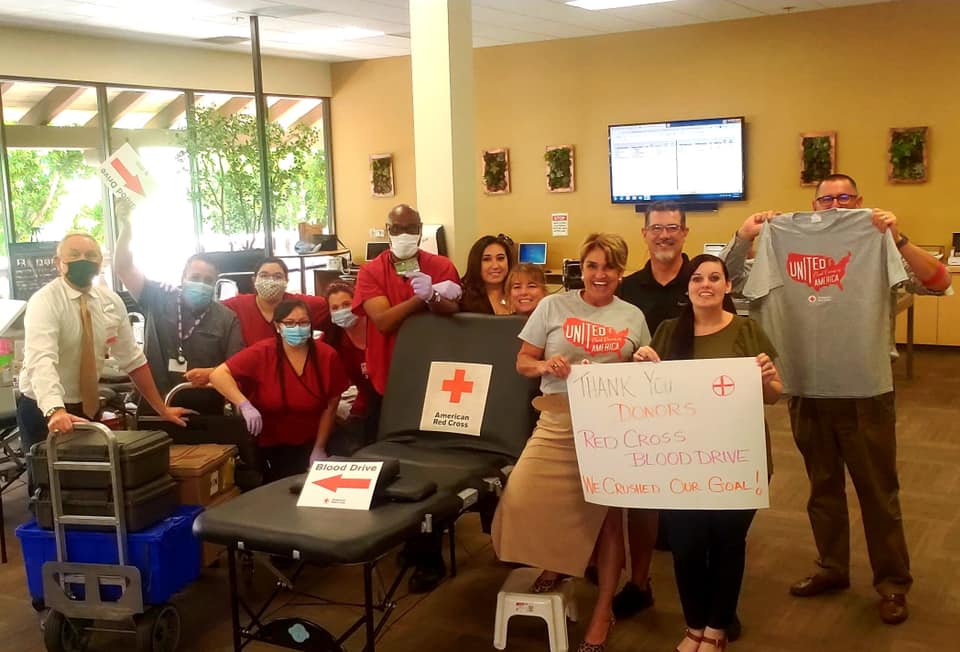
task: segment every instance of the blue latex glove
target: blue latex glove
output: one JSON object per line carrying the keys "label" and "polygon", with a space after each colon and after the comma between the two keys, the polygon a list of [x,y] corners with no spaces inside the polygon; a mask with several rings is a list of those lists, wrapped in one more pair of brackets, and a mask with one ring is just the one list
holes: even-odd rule
{"label": "blue latex glove", "polygon": [[415,271],[406,273],[406,278],[408,278],[415,295],[423,301],[428,302],[432,299],[434,291],[431,276],[419,271]]}
{"label": "blue latex glove", "polygon": [[251,404],[248,399],[237,406],[245,422],[248,431],[251,435],[258,436],[262,430],[263,421],[261,413]]}

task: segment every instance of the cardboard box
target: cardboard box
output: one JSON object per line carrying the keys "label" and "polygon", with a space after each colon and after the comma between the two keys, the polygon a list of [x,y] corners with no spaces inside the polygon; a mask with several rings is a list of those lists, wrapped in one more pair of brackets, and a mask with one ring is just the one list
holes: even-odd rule
{"label": "cardboard box", "polygon": [[178,483],[180,503],[208,506],[216,496],[234,487],[234,473],[237,448],[232,445],[208,444],[196,445],[171,445],[170,450],[170,473]]}
{"label": "cardboard box", "polygon": [[[201,553],[201,564],[204,568],[209,567],[215,563],[226,549],[223,545],[207,542],[203,542]],[[207,505],[207,509],[214,507],[238,496],[241,492],[238,487],[234,487],[217,496]]]}

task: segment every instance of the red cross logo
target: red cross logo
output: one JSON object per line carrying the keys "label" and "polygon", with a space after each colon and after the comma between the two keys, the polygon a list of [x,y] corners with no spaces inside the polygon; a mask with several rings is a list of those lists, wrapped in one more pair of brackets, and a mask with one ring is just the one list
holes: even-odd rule
{"label": "red cross logo", "polygon": [[452,379],[443,380],[441,390],[443,391],[450,392],[450,403],[460,403],[462,395],[472,393],[473,389],[474,383],[465,379],[465,369],[457,369]]}
{"label": "red cross logo", "polygon": [[730,395],[734,392],[735,386],[733,379],[726,375],[722,375],[715,380],[712,386],[713,392],[720,397],[725,397]]}

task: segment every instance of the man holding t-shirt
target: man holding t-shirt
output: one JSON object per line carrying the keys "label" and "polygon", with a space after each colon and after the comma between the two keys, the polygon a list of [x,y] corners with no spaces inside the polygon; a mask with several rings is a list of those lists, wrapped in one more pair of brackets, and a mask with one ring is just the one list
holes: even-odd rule
{"label": "man holding t-shirt", "polygon": [[745,261],[754,239],[758,236],[756,258],[743,286],[743,294],[752,300],[751,309],[780,350],[794,438],[803,457],[811,487],[808,512],[819,555],[816,573],[790,586],[792,596],[809,597],[849,587],[849,522],[845,492],[845,468],[850,472],[860,503],[875,587],[881,596],[879,610],[883,623],[899,624],[908,618],[906,595],[912,583],[900,511],[896,456],[895,404],[889,356],[889,288],[903,283],[911,293],[942,294],[951,284],[945,267],[899,232],[896,215],[885,210],[861,210],[863,200],[852,177],[835,173],[819,183],[813,204],[814,212],[782,215],[758,214],[747,219],[726,249],[726,261],[735,282],[745,276]]}

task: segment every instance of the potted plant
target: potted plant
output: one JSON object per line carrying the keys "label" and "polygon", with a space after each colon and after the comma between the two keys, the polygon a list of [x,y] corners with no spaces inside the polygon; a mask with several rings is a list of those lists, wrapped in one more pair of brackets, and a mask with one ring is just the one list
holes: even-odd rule
{"label": "potted plant", "polygon": [[482,178],[484,193],[489,194],[506,194],[510,192],[509,153],[507,147],[482,151]]}
{"label": "potted plant", "polygon": [[928,154],[927,139],[927,127],[913,127],[909,128],[890,128],[888,143],[888,180],[893,183],[924,183],[927,179]]}
{"label": "potted plant", "polygon": [[575,189],[574,166],[574,149],[572,145],[563,145],[559,146],[547,146],[545,154],[547,188],[549,192],[571,192]]}
{"label": "potted plant", "polygon": [[835,171],[836,156],[835,152],[836,144],[836,132],[814,132],[801,134],[801,186],[814,186]]}

